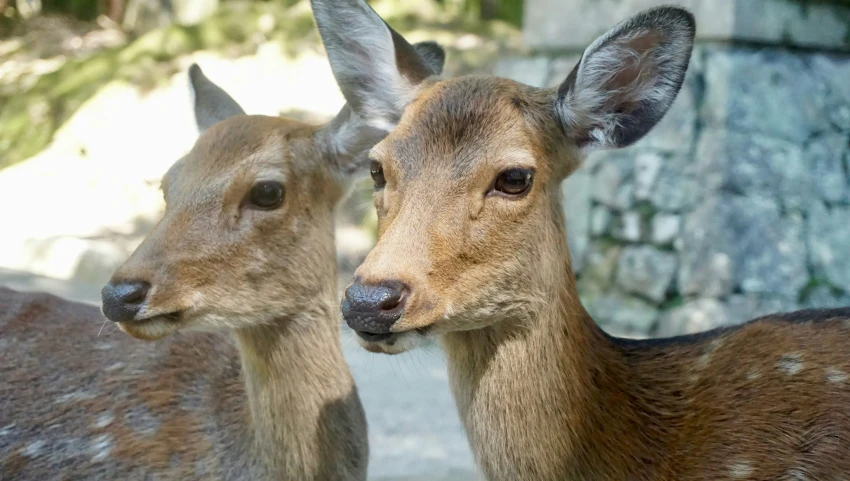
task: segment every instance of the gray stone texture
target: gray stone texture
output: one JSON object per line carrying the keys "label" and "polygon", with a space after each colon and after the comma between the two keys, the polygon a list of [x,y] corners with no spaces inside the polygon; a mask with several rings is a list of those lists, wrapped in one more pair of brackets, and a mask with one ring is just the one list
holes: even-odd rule
{"label": "gray stone texture", "polygon": [[842,203],[848,201],[848,173],[846,167],[846,163],[850,154],[848,147],[848,135],[841,133],[830,132],[810,140],[803,154],[803,165],[812,177],[815,191],[826,203]]}
{"label": "gray stone texture", "polygon": [[641,240],[643,233],[643,224],[640,213],[631,211],[624,213],[615,219],[611,231],[611,235],[616,239],[627,242],[637,242]]}
{"label": "gray stone texture", "polygon": [[682,222],[681,215],[658,213],[653,216],[651,223],[651,240],[653,244],[660,245],[665,245],[673,242],[677,237],[680,231]]}
{"label": "gray stone texture", "polygon": [[827,117],[834,128],[845,133],[850,132],[850,84],[847,80],[850,76],[850,64],[845,56],[815,54],[810,57],[810,69],[823,79],[826,87],[826,98],[824,103],[828,106]]}
{"label": "gray stone texture", "polygon": [[635,165],[634,180],[635,184],[633,196],[636,201],[645,201],[650,199],[655,183],[658,178],[661,168],[664,162],[664,158],[658,152],[646,152],[638,154],[635,158]]}
{"label": "gray stone texture", "polygon": [[723,303],[715,299],[704,298],[706,299],[697,299],[665,312],[658,323],[658,328],[655,334],[660,337],[665,337],[700,332],[727,325],[730,323],[729,313]]}
{"label": "gray stone texture", "polygon": [[850,292],[850,256],[848,252],[850,248],[850,207],[835,207],[829,208],[819,203],[814,203],[808,215],[808,246],[809,260],[816,273],[822,274],[830,283],[846,292]]}
{"label": "gray stone texture", "polygon": [[645,245],[641,246],[629,246],[624,249],[618,263],[616,279],[617,284],[625,291],[648,299],[656,303],[660,303],[665,299],[665,295],[673,280],[676,270],[676,255],[671,252],[662,251],[650,246]]}
{"label": "gray stone texture", "polygon": [[650,303],[636,297],[630,296],[619,291],[614,290],[606,293],[589,306],[589,312],[603,328],[612,325],[626,330],[646,333],[651,331],[658,317],[658,312],[656,307]]}
{"label": "gray stone texture", "polygon": [[702,134],[697,151],[697,162],[700,176],[708,186],[741,195],[774,199],[786,208],[800,209],[813,197],[815,186],[811,168],[804,164],[802,150],[797,144],[776,138],[758,134],[709,129]]}
{"label": "gray stone texture", "polygon": [[512,80],[536,87],[543,87],[548,79],[549,73],[550,59],[542,56],[528,58],[526,57],[516,57],[503,59],[499,61],[494,69],[493,75],[508,78]]}
{"label": "gray stone texture", "polygon": [[727,129],[735,132],[758,133],[784,140],[799,145],[806,141],[812,133],[829,128],[828,99],[829,87],[823,77],[809,67],[807,59],[800,55],[777,50],[760,51],[722,47],[705,49],[704,71],[706,88],[701,117],[708,126]]}
{"label": "gray stone texture", "polygon": [[808,308],[827,308],[850,307],[850,295],[825,285],[815,286],[808,294],[803,303],[803,307]]}
{"label": "gray stone texture", "polygon": [[579,62],[581,58],[581,54],[570,54],[572,55],[559,56],[553,59],[550,68],[549,76],[546,83],[546,87],[557,87],[561,85]]}
{"label": "gray stone texture", "polygon": [[706,184],[704,179],[699,179],[683,168],[682,164],[670,163],[663,166],[650,197],[650,202],[656,210],[668,212],[681,212],[694,207],[706,193]]}
{"label": "gray stone texture", "polygon": [[582,271],[584,254],[589,242],[590,230],[591,186],[589,169],[585,166],[576,171],[562,183],[561,187],[564,200],[563,205],[567,226],[568,242],[570,249],[573,269],[577,272]]}
{"label": "gray stone texture", "polygon": [[679,291],[685,295],[718,296],[731,293],[732,289],[797,299],[802,288],[808,283],[802,218],[796,217],[782,217],[776,201],[763,197],[747,197],[723,193],[698,207],[686,220],[682,236],[682,255],[678,281]]}
{"label": "gray stone texture", "polygon": [[729,323],[737,324],[759,317],[767,315],[797,310],[798,306],[795,300],[791,300],[779,298],[766,298],[755,295],[734,295],[725,300]]}
{"label": "gray stone texture", "polygon": [[613,25],[613,21],[653,6],[671,3],[689,6],[697,17],[697,41],[682,89],[667,114],[647,136],[626,149],[592,153],[586,169],[587,188],[564,188],[564,196],[578,195],[564,208],[581,222],[569,242],[574,251],[583,252],[579,289],[583,301],[607,331],[637,336],[681,334],[749,320],[757,316],[809,307],[850,306],[850,29],[850,8],[783,0],[578,0],[565,5],[561,0],[527,0],[525,38],[535,61],[522,67],[523,75],[538,77],[547,71],[543,86],[557,87],[576,65],[584,48]]}
{"label": "gray stone texture", "polygon": [[607,232],[611,223],[612,217],[611,211],[603,205],[598,205],[593,207],[591,214],[590,225],[590,233],[594,236],[599,236]]}
{"label": "gray stone texture", "polygon": [[623,247],[619,245],[608,242],[597,242],[591,244],[588,249],[586,256],[585,268],[581,274],[581,281],[603,289],[608,289],[612,284],[615,272]]}
{"label": "gray stone texture", "polygon": [[628,209],[632,206],[634,199],[634,185],[630,182],[634,169],[634,162],[629,157],[611,156],[600,163],[593,177],[591,193],[593,200],[613,209],[620,211]]}
{"label": "gray stone texture", "polygon": [[831,50],[850,50],[848,19],[850,8],[819,3],[782,0],[575,0],[567,3],[562,0],[525,0],[524,31],[525,43],[534,49],[583,49],[597,37],[612,27],[614,22],[628,17],[644,9],[664,4],[681,5],[691,10],[697,16],[697,41],[741,41],[809,47],[824,47]]}

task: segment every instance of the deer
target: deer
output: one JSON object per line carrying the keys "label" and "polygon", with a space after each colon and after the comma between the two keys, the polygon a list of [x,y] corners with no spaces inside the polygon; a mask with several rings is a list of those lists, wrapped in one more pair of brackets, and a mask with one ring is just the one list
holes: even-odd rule
{"label": "deer", "polygon": [[[0,479],[21,481],[55,479],[365,481],[369,453],[365,415],[341,346],[333,212],[360,170],[365,174],[366,151],[384,134],[366,125],[347,105],[327,125],[311,125],[288,119],[245,114],[239,104],[194,64],[188,69],[199,136],[191,151],[171,166],[160,184],[167,205],[161,219],[103,288],[101,309],[42,293],[26,293],[0,287]],[[437,73],[442,67],[444,50],[432,41],[413,46]],[[104,316],[118,328],[101,333]]]}
{"label": "deer", "polygon": [[652,7],[622,21],[589,45],[569,75],[555,88],[538,88],[488,74],[415,80],[424,66],[397,45],[403,41],[363,0],[312,0],[313,10],[336,80],[349,104],[364,121],[389,133],[369,151],[378,223],[377,243],[356,271],[341,300],[343,318],[366,350],[390,355],[408,351],[430,339],[437,341],[445,353],[451,391],[479,469],[488,481],[557,481],[836,480],[850,476],[850,309],[808,310],[763,316],[737,326],[670,338],[642,340],[614,337],[599,327],[580,302],[568,248],[560,185],[591,151],[624,148],[643,138],[666,113],[680,89],[690,61],[696,29],[694,16],[686,9],[672,6]]}

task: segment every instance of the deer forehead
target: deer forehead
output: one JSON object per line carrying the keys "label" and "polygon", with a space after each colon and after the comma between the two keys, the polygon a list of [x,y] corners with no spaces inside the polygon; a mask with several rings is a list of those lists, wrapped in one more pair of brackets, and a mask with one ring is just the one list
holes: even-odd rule
{"label": "deer forehead", "polygon": [[382,161],[392,162],[402,173],[405,178],[415,177],[426,167],[460,176],[472,174],[484,167],[493,167],[515,158],[533,159],[535,150],[532,135],[533,127],[529,124],[528,107],[533,101],[529,94],[529,88],[512,81],[495,77],[470,76],[440,81],[424,89],[416,100],[406,110],[397,128],[373,150],[373,156]]}
{"label": "deer forehead", "polygon": [[[306,165],[320,165],[313,157],[313,152],[305,147],[312,144],[307,142],[314,131],[314,127],[295,121],[267,116],[236,116],[217,123],[201,135],[189,154],[166,175],[170,177],[179,177],[182,182],[207,182],[211,179],[231,176],[241,173],[258,174],[260,170],[274,170],[274,167],[286,166],[289,171],[295,167],[302,168]],[[168,183],[173,183],[175,179],[169,178]]]}

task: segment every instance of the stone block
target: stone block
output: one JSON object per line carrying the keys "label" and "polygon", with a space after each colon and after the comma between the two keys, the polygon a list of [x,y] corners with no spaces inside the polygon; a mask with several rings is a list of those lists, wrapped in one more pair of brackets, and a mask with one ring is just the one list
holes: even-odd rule
{"label": "stone block", "polygon": [[590,245],[586,254],[586,258],[585,267],[581,274],[581,280],[584,284],[594,286],[588,290],[597,290],[601,291],[609,288],[613,281],[615,271],[623,248],[619,245],[600,241]]}
{"label": "stone block", "polygon": [[803,307],[808,308],[829,308],[850,307],[850,295],[843,292],[838,292],[830,287],[821,285],[814,288],[809,292],[807,297],[803,303]]}
{"label": "stone block", "polygon": [[668,337],[701,332],[731,324],[729,313],[723,303],[715,299],[705,298],[691,301],[665,312],[659,320],[656,335],[660,337]]}
{"label": "stone block", "polygon": [[701,205],[685,219],[682,237],[681,267],[678,274],[678,288],[681,294],[717,297],[730,293],[737,288],[746,292],[795,299],[807,282],[806,250],[803,235],[802,218],[781,216],[779,207],[774,200],[758,197],[744,197],[723,193]]}
{"label": "stone block", "polygon": [[551,88],[560,86],[572,71],[581,59],[581,54],[569,54],[552,58],[549,76],[546,83],[546,86]]}
{"label": "stone block", "polygon": [[604,328],[612,327],[630,331],[636,331],[642,333],[647,333],[651,331],[658,317],[658,311],[654,306],[641,299],[629,296],[617,291],[612,291],[607,293],[588,306],[589,312],[600,326]]}
{"label": "stone block", "polygon": [[730,324],[738,324],[746,322],[762,316],[793,311],[799,309],[796,300],[777,298],[764,297],[756,295],[732,295],[726,301],[726,308],[729,315]]}
{"label": "stone block", "polygon": [[672,282],[676,271],[677,260],[675,253],[662,251],[653,247],[645,246],[629,246],[624,249],[618,263],[616,281],[619,286],[627,292],[641,296],[657,303],[662,302],[665,298],[666,293]]}
{"label": "stone block", "polygon": [[523,35],[526,44],[535,49],[583,49],[619,22],[647,8],[668,4],[683,6],[693,12],[697,21],[697,40],[728,41],[745,41],[789,46],[820,47],[836,50],[850,50],[850,21],[850,7],[822,3],[785,0],[575,0],[568,3],[563,0],[525,0]]}
{"label": "stone block", "polygon": [[823,79],[827,87],[827,98],[824,103],[827,107],[826,115],[833,127],[845,133],[850,132],[850,84],[847,80],[850,76],[850,58],[841,55],[816,54],[811,56],[811,69],[813,73]]}
{"label": "stone block", "polygon": [[679,234],[681,228],[682,220],[680,215],[659,213],[654,215],[651,221],[651,240],[653,244],[660,245],[665,245],[673,242]]}
{"label": "stone block", "polygon": [[692,208],[698,201],[705,189],[705,184],[692,176],[685,174],[678,170],[673,168],[662,168],[654,190],[650,196],[650,200],[653,206],[660,211],[673,212],[678,212]]}
{"label": "stone block", "polygon": [[612,236],[617,239],[628,242],[637,242],[641,240],[643,236],[643,223],[639,212],[629,211],[616,218],[611,231]]}
{"label": "stone block", "polygon": [[633,174],[634,166],[633,160],[618,153],[602,161],[593,176],[591,193],[594,200],[615,210],[626,210],[632,206],[634,199],[634,186],[629,182]]}
{"label": "stone block", "polygon": [[829,282],[845,291],[850,293],[850,256],[847,251],[850,246],[850,207],[834,207],[830,209],[819,203],[814,203],[808,214],[808,250],[811,264],[817,272],[825,275]]}
{"label": "stone block", "polygon": [[845,160],[850,154],[850,141],[847,134],[829,133],[811,139],[803,153],[803,163],[813,181],[815,192],[825,201],[831,203],[846,202],[849,198],[847,173],[845,169]]}
{"label": "stone block", "polygon": [[638,201],[643,201],[649,199],[656,181],[659,175],[664,159],[661,155],[656,152],[646,152],[637,154],[635,158],[634,175],[634,199]]}
{"label": "stone block", "polygon": [[698,175],[708,187],[748,196],[758,196],[768,198],[775,201],[786,209],[802,209],[814,195],[815,185],[812,168],[805,162],[802,150],[798,144],[765,135],[724,130],[708,129],[701,137],[697,151],[696,158]]}
{"label": "stone block", "polygon": [[550,61],[547,57],[541,56],[536,57],[516,57],[503,59],[498,62],[494,69],[494,75],[507,78],[522,83],[535,87],[544,87],[549,77],[549,69]]}
{"label": "stone block", "polygon": [[591,182],[589,169],[582,167],[565,180],[561,186],[564,201],[563,205],[567,226],[567,233],[572,262],[573,270],[577,272],[582,271],[584,254],[590,239]]}
{"label": "stone block", "polygon": [[591,214],[590,227],[590,233],[594,236],[599,236],[605,234],[608,230],[612,220],[612,215],[610,210],[604,206],[598,205],[593,207]]}
{"label": "stone block", "polygon": [[780,50],[754,50],[724,47],[705,47],[705,94],[701,116],[704,123],[710,127],[721,128],[744,134],[755,133],[786,140],[795,144],[801,144],[814,134],[830,127],[827,100],[830,87],[822,75],[816,74],[804,56]]}

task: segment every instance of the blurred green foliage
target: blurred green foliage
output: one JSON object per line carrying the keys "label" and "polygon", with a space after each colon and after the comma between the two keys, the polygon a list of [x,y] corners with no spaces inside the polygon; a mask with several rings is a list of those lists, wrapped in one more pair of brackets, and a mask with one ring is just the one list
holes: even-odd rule
{"label": "blurred green foliage", "polygon": [[[36,81],[0,90],[0,169],[38,153],[51,141],[54,134],[84,102],[110,81],[119,80],[150,88],[170,78],[177,70],[174,59],[199,50],[215,50],[236,56],[252,52],[260,42],[275,41],[293,56],[306,45],[317,46],[319,42],[307,0],[221,0],[219,11],[196,26],[170,25],[133,37],[124,45],[70,58],[57,70],[40,76]],[[524,0],[368,0],[387,21],[413,41],[428,39],[443,41],[439,34],[447,31],[476,33],[488,38],[507,38],[511,32],[501,27],[520,26]],[[116,2],[126,3],[135,0],[42,0],[43,13],[61,13],[81,19],[93,19]],[[473,68],[494,52],[483,53],[480,48],[454,50],[450,56],[457,64]],[[257,37],[259,18],[274,18],[272,29]],[[840,3],[850,5],[850,0],[795,0],[802,3]],[[0,41],[3,35],[3,21],[11,21],[0,14]],[[15,5],[15,0],[0,0],[0,5]]]}
{"label": "blurred green foliage", "polygon": [[60,13],[70,15],[80,20],[92,20],[96,18],[103,6],[103,0],[42,0],[42,11],[46,13]]}
{"label": "blurred green foliage", "polygon": [[[502,20],[507,22],[516,26],[521,26],[524,0],[461,0],[462,10],[482,20]],[[447,0],[435,0],[444,4]]]}
{"label": "blurred green foliage", "polygon": [[67,60],[58,70],[42,75],[31,87],[0,94],[0,168],[16,163],[41,151],[51,140],[54,132],[86,101],[109,81],[122,80],[149,88],[169,79],[177,70],[171,61],[180,56],[204,49],[224,51],[234,55],[249,52],[256,47],[257,40],[254,34],[261,16],[270,15],[274,18],[274,28],[262,38],[266,41],[278,41],[285,50],[293,55],[306,42],[316,43],[319,37],[313,30],[313,21],[309,9],[290,8],[274,2],[231,2],[200,24],[189,26],[173,25],[146,33],[125,46],[103,50],[92,54]]}
{"label": "blurred green foliage", "polygon": [[[229,0],[221,2],[218,12],[195,26],[172,25],[155,29],[129,40],[128,44],[70,57],[58,69],[39,76],[34,81],[9,85],[0,89],[0,169],[37,154],[48,145],[56,131],[88,100],[99,90],[111,81],[125,81],[144,88],[153,88],[171,78],[180,68],[175,59],[200,50],[210,50],[234,57],[253,53],[261,42],[274,42],[281,46],[284,52],[294,57],[305,48],[318,48],[320,44],[307,0]],[[469,73],[500,53],[493,46],[470,49],[453,49],[450,44],[459,32],[475,33],[484,38],[499,39],[499,45],[519,41],[517,29],[502,21],[479,21],[479,12],[469,7],[466,0],[448,0],[420,2],[401,0],[376,0],[371,2],[383,17],[411,41],[429,39],[444,43],[457,70],[453,74]],[[271,26],[260,31],[260,23]],[[24,42],[19,48],[28,48]]]}
{"label": "blurred green foliage", "polygon": [[[424,0],[444,5],[448,2],[458,1],[464,11],[473,15],[482,20],[501,20],[519,26],[522,19],[523,0]],[[46,13],[58,13],[70,15],[80,20],[93,20],[101,13],[106,13],[111,5],[118,3],[124,6],[131,0],[42,0],[42,11]],[[253,0],[259,3],[269,3],[274,2],[289,7],[299,0]]]}

